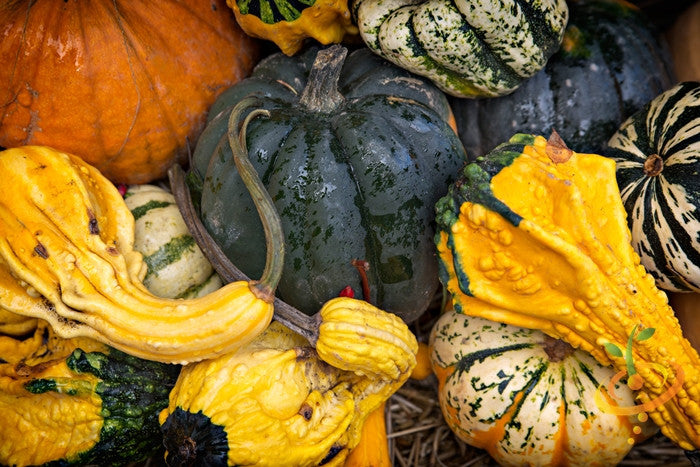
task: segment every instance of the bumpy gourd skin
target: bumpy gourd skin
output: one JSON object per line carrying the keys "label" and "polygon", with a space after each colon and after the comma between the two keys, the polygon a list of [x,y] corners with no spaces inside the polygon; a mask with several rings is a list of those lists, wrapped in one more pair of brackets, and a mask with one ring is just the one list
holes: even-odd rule
{"label": "bumpy gourd skin", "polygon": [[45,147],[28,146],[0,151],[0,169],[3,174],[3,196],[0,202],[0,265],[10,272],[0,274],[0,308],[19,314],[47,320],[60,336],[66,338],[81,336],[93,338],[137,357],[170,363],[181,363],[212,357],[239,347],[253,339],[269,324],[273,313],[272,298],[256,292],[254,284],[244,281],[234,282],[203,297],[185,300],[159,298],[147,290],[141,282],[145,269],[142,255],[134,249],[134,219],[116,188],[94,168],[74,156]]}
{"label": "bumpy gourd skin", "polygon": [[319,337],[315,347],[321,359],[339,369],[354,372],[359,375],[382,380],[393,380],[401,378],[415,367],[418,348],[415,338],[403,321],[395,315],[383,311],[362,300],[357,300],[346,297],[340,297],[327,301],[320,311],[321,323],[319,327]]}
{"label": "bumpy gourd skin", "polygon": [[[167,452],[166,461],[171,465],[208,460],[218,465],[342,465],[350,450],[358,444],[364,419],[385,401],[405,382],[416,362],[417,341],[400,319],[391,315],[398,325],[394,328],[378,315],[389,315],[366,303],[348,299],[341,299],[331,304],[325,320],[335,329],[325,336],[321,329],[319,342],[333,339],[338,341],[334,350],[316,352],[304,338],[275,321],[260,337],[236,352],[185,366],[170,397],[170,405],[160,416]],[[333,363],[343,364],[344,369],[337,368],[322,360],[322,355],[333,355]],[[369,362],[370,345],[380,360],[374,368]],[[359,316],[359,320],[342,323],[350,311]]]}
{"label": "bumpy gourd skin", "polygon": [[[58,459],[71,458],[91,448],[97,443],[104,418],[100,415],[101,401],[93,392],[98,380],[91,374],[76,376],[67,366],[65,360],[77,346],[103,352],[107,346],[88,339],[75,339],[71,341],[50,340],[48,344],[41,343],[51,331],[43,321],[31,337],[23,340],[0,335],[0,354],[7,363],[0,364],[0,416],[4,422],[0,441],[0,463],[7,465],[35,465]],[[41,394],[32,394],[24,385],[30,381],[41,380],[62,380],[66,387]],[[36,357],[49,351],[50,359]],[[63,390],[76,392],[70,396]]]}
{"label": "bumpy gourd skin", "polygon": [[89,338],[62,339],[55,334],[45,321],[39,320],[35,332],[26,337],[0,336],[0,411],[2,426],[0,433],[0,464],[22,466],[54,462],[76,464],[120,465],[145,458],[157,449],[159,444],[157,414],[167,403],[168,394],[179,372],[179,367],[141,360],[127,355]]}
{"label": "bumpy gourd skin", "polygon": [[[665,435],[685,450],[700,448],[700,357],[685,338],[664,293],[657,288],[632,248],[624,210],[615,179],[615,166],[612,160],[594,154],[577,154],[540,136],[516,135],[510,141],[465,168],[461,177],[437,205],[438,232],[436,238],[442,268],[441,280],[453,296],[456,310],[517,326],[542,330],[590,353],[603,364],[613,363],[619,370],[627,370],[625,359],[606,354],[606,342],[625,350],[630,335],[639,329],[655,328],[652,338],[632,343],[632,359],[643,382],[638,401],[655,406],[654,401],[669,394],[675,394],[665,404],[646,410]],[[665,381],[659,369],[668,372]]]}

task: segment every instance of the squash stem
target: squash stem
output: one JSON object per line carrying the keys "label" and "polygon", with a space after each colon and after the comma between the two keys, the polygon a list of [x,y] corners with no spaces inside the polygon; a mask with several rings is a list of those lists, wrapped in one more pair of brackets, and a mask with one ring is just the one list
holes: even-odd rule
{"label": "squash stem", "polygon": [[347,49],[340,45],[336,44],[318,52],[308,78],[307,84],[303,91],[299,101],[302,106],[311,111],[326,113],[330,113],[339,107],[346,100],[338,89],[338,82],[341,70],[347,55]]}
{"label": "squash stem", "polygon": [[[250,281],[250,278],[234,265],[206,229],[198,216],[185,181],[185,174],[179,164],[174,164],[168,171],[168,175],[171,189],[188,228],[199,246],[214,268],[225,282],[242,281]],[[318,329],[321,322],[321,318],[319,312],[312,316],[308,316],[275,296],[274,301],[274,315],[275,319],[290,329],[306,338],[314,347],[319,337]]]}
{"label": "squash stem", "polygon": [[259,116],[269,116],[269,111],[259,108],[260,100],[255,97],[245,97],[233,109],[229,117],[227,137],[233,154],[235,164],[241,178],[252,198],[262,222],[266,239],[266,263],[261,278],[254,284],[253,289],[260,293],[260,298],[272,303],[274,299],[274,293],[282,274],[284,259],[284,235],[279,215],[270,196],[259,177],[256,170],[250,161],[246,145],[246,134],[247,128],[251,121]]}

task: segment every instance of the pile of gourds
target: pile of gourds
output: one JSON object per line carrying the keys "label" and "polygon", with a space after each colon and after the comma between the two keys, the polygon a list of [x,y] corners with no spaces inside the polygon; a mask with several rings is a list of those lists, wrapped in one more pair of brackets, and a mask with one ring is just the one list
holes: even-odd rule
{"label": "pile of gourds", "polygon": [[[669,28],[668,44],[641,10],[621,0],[494,3],[408,0],[236,1],[56,2],[26,0],[0,5],[0,59],[0,160],[0,420],[0,465],[37,465],[51,463],[119,465],[157,455],[169,465],[387,465],[384,406],[427,355],[445,422],[459,439],[486,452],[501,465],[613,465],[658,429],[693,459],[700,447],[700,356],[690,340],[700,291],[700,76],[690,44],[698,42],[698,3]],[[444,300],[428,340],[419,343],[412,328],[441,296]]]}

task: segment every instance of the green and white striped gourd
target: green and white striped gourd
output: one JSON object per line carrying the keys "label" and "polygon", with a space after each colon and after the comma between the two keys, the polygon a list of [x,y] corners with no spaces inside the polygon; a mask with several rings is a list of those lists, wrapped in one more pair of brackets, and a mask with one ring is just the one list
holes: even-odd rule
{"label": "green and white striped gourd", "polygon": [[[634,441],[641,440],[656,432],[656,427],[649,419],[641,423],[636,416],[618,415],[596,403],[596,392],[606,387],[616,373],[612,367],[602,366],[589,354],[548,336],[540,331],[516,327],[448,310],[434,324],[430,338],[430,358],[439,383],[438,398],[447,424],[458,437],[470,445],[486,450],[501,466],[559,466],[563,465],[594,466],[616,466],[631,449]],[[634,392],[626,385],[618,382],[614,387],[614,400],[622,407],[636,406]]]}
{"label": "green and white striped gourd", "polygon": [[609,141],[607,155],[616,161],[616,176],[628,218],[633,247],[641,259],[641,263],[656,280],[658,287],[670,291],[700,291],[700,82],[683,82],[661,94],[623,123]]}
{"label": "green and white striped gourd", "polygon": [[147,268],[143,282],[147,289],[157,296],[167,298],[191,298],[203,296],[222,286],[222,281],[189,232],[173,196],[168,190],[155,185],[130,185],[125,195],[125,202],[135,219],[135,241],[134,248],[142,254]]}
{"label": "green and white striped gourd", "polygon": [[516,89],[521,82],[543,68],[549,58],[560,46],[568,19],[568,8],[565,0],[548,0],[544,1],[518,0],[506,2],[450,0],[355,0],[351,4],[351,10],[365,44],[376,53],[397,65],[430,79],[446,93],[459,97],[490,97],[508,94]]}

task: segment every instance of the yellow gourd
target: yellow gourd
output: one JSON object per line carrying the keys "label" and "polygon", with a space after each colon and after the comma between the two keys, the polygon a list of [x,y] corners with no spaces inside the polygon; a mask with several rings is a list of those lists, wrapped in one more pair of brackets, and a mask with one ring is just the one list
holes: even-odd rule
{"label": "yellow gourd", "polygon": [[300,466],[325,465],[333,466],[342,465],[348,454],[358,443],[364,422],[368,415],[379,408],[406,380],[415,364],[416,340],[405,324],[395,315],[382,311],[364,301],[344,297],[330,301],[319,313],[323,323],[319,326],[315,350],[310,341],[276,321],[256,340],[235,352],[185,366],[171,394],[169,407],[160,416],[168,464],[178,465],[202,462],[206,459],[229,465],[291,465]]}
{"label": "yellow gourd", "polygon": [[436,238],[442,269],[441,280],[453,297],[456,310],[495,321],[543,331],[591,354],[602,364],[613,363],[617,370],[628,373],[631,387],[640,385],[638,394],[639,406],[629,410],[648,413],[666,436],[686,450],[698,449],[700,443],[700,357],[684,336],[664,293],[655,286],[654,279],[645,271],[632,247],[624,209],[616,182],[614,161],[598,155],[573,153],[556,136],[547,140],[540,136],[518,135],[466,168],[437,206],[438,233]]}
{"label": "yellow gourd", "polygon": [[[0,202],[0,260],[9,268],[9,274],[0,274],[0,308],[18,314],[47,320],[60,336],[66,338],[81,336],[93,338],[137,357],[170,363],[181,363],[210,358],[235,349],[250,341],[267,327],[273,315],[274,291],[279,280],[283,258],[283,237],[276,212],[253,169],[246,183],[258,184],[258,188],[252,188],[261,207],[272,220],[272,225],[266,225],[266,233],[271,242],[268,246],[268,262],[260,281],[235,281],[203,297],[182,300],[161,298],[148,291],[141,281],[145,268],[141,254],[134,249],[134,219],[115,186],[91,166],[74,156],[45,147],[28,146],[0,151],[0,170],[3,174],[3,196]],[[230,143],[236,153],[245,153],[245,140],[233,130]],[[231,128],[237,128],[241,112],[231,113]],[[173,166],[173,176],[183,176],[179,166]]]}
{"label": "yellow gourd", "polygon": [[89,338],[62,339],[55,334],[46,321],[39,320],[33,334],[21,337],[0,335],[0,419],[2,423],[0,438],[0,465],[24,466],[49,464],[78,464],[120,465],[148,458],[161,445],[156,416],[167,404],[169,390],[173,387],[179,371],[178,366],[142,360],[125,354]]}
{"label": "yellow gourd", "polygon": [[341,42],[345,37],[358,34],[357,28],[352,21],[347,0],[320,0],[300,2],[275,1],[273,6],[269,0],[250,1],[227,0],[227,4],[233,11],[240,28],[250,36],[267,40],[274,42],[285,55],[292,56],[300,50],[307,39],[312,38],[325,45]]}
{"label": "yellow gourd", "polygon": [[[17,336],[21,336],[31,332],[36,328],[38,319],[11,312],[0,307],[0,335]],[[8,266],[0,259],[0,283],[5,287],[14,288],[16,294],[24,294],[25,290],[17,283],[11,275]]]}
{"label": "yellow gourd", "polygon": [[411,379],[422,380],[427,378],[433,374],[430,357],[430,350],[429,345],[420,341],[418,351],[416,357],[417,363],[411,375]]}
{"label": "yellow gourd", "polygon": [[[99,379],[91,374],[76,376],[68,367],[65,360],[78,346],[87,351],[105,351],[106,346],[90,339],[75,339],[71,341],[50,338],[43,342],[51,332],[43,321],[30,338],[22,340],[0,335],[0,349],[5,363],[0,364],[0,413],[3,419],[3,434],[0,438],[0,462],[5,465],[38,465],[52,460],[76,457],[79,453],[91,449],[98,441],[103,422],[100,412],[101,403],[92,390]],[[60,379],[71,383],[64,388],[76,390],[82,385],[86,388],[83,392],[72,395],[54,391],[33,395],[25,386],[33,381],[52,380]],[[63,425],[60,430],[51,429],[61,419],[69,420],[73,423]],[[55,414],[49,418],[46,414]]]}

